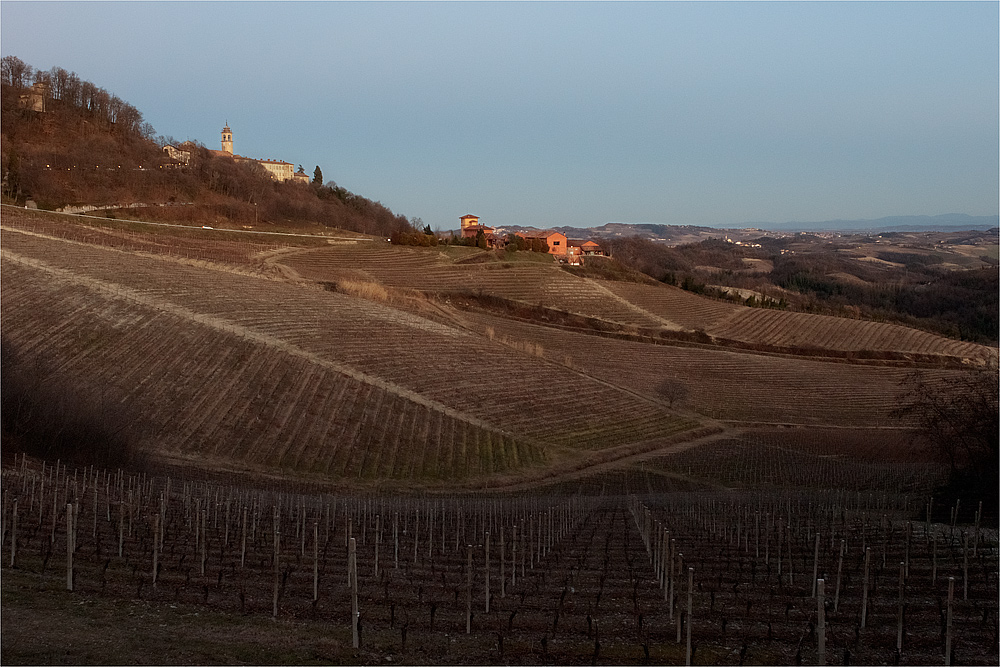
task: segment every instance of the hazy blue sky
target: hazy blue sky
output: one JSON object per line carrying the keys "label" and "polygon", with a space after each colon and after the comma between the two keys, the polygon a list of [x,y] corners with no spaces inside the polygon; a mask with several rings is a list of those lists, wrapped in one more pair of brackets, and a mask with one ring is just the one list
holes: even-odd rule
{"label": "hazy blue sky", "polygon": [[236,153],[321,167],[325,178],[441,229],[456,228],[461,214],[479,214],[487,225],[590,226],[612,221],[723,225],[951,213],[996,214],[1000,176],[1000,2],[479,3],[5,2],[0,3],[0,50],[41,69],[62,66],[136,106],[159,133],[218,147],[222,125],[232,126]]}

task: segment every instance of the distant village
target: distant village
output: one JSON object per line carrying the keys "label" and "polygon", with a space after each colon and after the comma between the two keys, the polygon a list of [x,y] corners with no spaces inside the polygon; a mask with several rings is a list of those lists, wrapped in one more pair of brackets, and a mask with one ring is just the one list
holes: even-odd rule
{"label": "distant village", "polygon": [[[582,265],[584,256],[605,256],[605,251],[597,242],[590,240],[569,239],[565,234],[551,229],[541,231],[519,232],[517,235],[528,240],[539,240],[547,244],[549,254],[554,256],[559,262],[574,265]],[[482,231],[488,248],[502,248],[506,242],[506,237],[501,230],[481,224],[479,216],[468,214],[460,217],[460,235],[462,239],[477,239]]]}

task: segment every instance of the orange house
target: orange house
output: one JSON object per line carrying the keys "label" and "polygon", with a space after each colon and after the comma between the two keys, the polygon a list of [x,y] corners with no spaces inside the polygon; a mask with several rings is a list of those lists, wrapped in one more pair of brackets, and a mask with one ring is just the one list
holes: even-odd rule
{"label": "orange house", "polygon": [[569,253],[569,247],[567,238],[564,234],[554,231],[539,231],[520,234],[525,238],[539,238],[545,241],[549,247],[549,254],[558,255],[565,255]]}
{"label": "orange house", "polygon": [[591,240],[586,241],[570,239],[568,242],[570,248],[571,254],[580,255],[604,255],[604,251],[599,244]]}
{"label": "orange house", "polygon": [[495,229],[491,227],[479,224],[479,217],[471,214],[460,217],[460,234],[461,238],[476,238],[480,229],[484,232],[489,247],[493,247],[497,244],[494,234]]}

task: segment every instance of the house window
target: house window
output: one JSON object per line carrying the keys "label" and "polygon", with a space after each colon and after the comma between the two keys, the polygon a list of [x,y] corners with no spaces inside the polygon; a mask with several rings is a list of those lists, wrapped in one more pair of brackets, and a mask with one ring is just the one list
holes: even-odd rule
{"label": "house window", "polygon": [[556,240],[557,241],[553,241],[553,246],[557,246],[560,245],[560,241]]}

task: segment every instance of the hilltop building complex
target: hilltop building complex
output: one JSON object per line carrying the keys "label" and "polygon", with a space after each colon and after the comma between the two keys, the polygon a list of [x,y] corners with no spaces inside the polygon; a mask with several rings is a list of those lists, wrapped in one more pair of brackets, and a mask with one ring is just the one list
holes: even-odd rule
{"label": "hilltop building complex", "polygon": [[[538,239],[544,241],[549,248],[548,252],[560,261],[572,264],[581,264],[583,256],[602,256],[606,253],[599,244],[592,240],[583,240],[569,239],[560,232],[551,230],[521,232],[517,234],[526,239]],[[479,216],[468,214],[460,217],[460,232],[463,239],[476,239],[480,231],[484,233],[488,247],[500,247],[504,244],[497,236],[495,228],[480,224]]]}
{"label": "hilltop building complex", "polygon": [[[221,150],[208,150],[211,155],[218,157],[228,157],[237,162],[258,164],[268,172],[272,179],[282,182],[289,181],[308,183],[310,178],[303,170],[296,172],[293,164],[279,160],[249,158],[234,153],[233,133],[228,124],[221,131]],[[190,164],[191,146],[186,143],[177,147],[170,145],[164,146],[164,152],[177,163],[186,165]]]}

